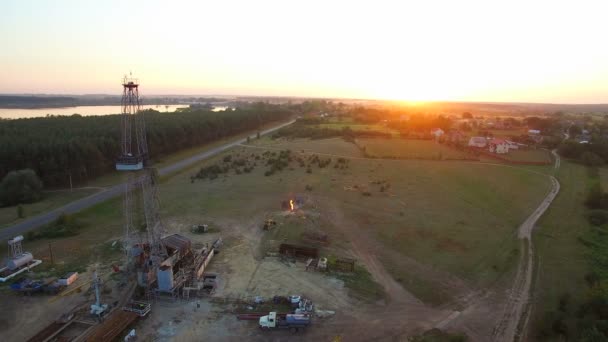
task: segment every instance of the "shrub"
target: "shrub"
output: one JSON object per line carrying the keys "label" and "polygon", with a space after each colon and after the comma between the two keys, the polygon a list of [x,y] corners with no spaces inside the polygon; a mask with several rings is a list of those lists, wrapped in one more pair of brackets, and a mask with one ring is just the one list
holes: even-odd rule
{"label": "shrub", "polygon": [[63,213],[53,222],[39,230],[30,231],[26,234],[27,240],[34,240],[44,238],[52,238],[67,237],[77,235],[79,230],[81,226],[70,214]]}
{"label": "shrub", "polygon": [[599,209],[595,209],[590,211],[587,216],[590,223],[596,226],[600,226],[608,222],[608,210]]}
{"label": "shrub", "polygon": [[600,156],[593,152],[585,151],[587,152],[582,153],[581,157],[580,158],[583,163],[588,166],[593,167],[601,166],[603,164],[603,160]]}
{"label": "shrub", "polygon": [[2,180],[0,183],[0,206],[9,206],[24,203],[31,203],[40,200],[42,197],[42,191],[43,185],[40,179],[32,169],[24,169],[23,170],[13,171],[9,172]]}

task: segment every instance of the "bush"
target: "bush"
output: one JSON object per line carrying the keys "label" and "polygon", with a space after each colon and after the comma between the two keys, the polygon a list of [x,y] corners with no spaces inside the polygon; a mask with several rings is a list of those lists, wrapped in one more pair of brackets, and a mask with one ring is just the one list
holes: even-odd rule
{"label": "bush", "polygon": [[13,171],[9,172],[2,180],[0,183],[0,206],[9,206],[24,203],[31,203],[40,200],[42,197],[42,191],[43,185],[40,179],[32,169],[24,169],[23,170]]}
{"label": "bush", "polygon": [[604,163],[603,162],[602,158],[598,155],[596,153],[587,151],[582,154],[580,158],[582,162],[586,165],[590,167],[596,167],[600,166]]}
{"label": "bush", "polygon": [[44,238],[56,238],[73,236],[78,234],[78,230],[82,227],[70,214],[62,213],[54,222],[46,226],[39,230],[31,231],[26,234],[26,238],[29,240],[34,240]]}
{"label": "bush", "polygon": [[25,217],[24,208],[20,203],[17,207],[17,214],[18,218],[23,218]]}
{"label": "bush", "polygon": [[600,226],[608,222],[608,210],[599,209],[595,209],[590,211],[587,216],[590,223],[596,226]]}
{"label": "bush", "polygon": [[589,189],[589,192],[585,201],[585,205],[590,209],[608,209],[608,194],[604,193],[600,187],[599,183],[597,183]]}

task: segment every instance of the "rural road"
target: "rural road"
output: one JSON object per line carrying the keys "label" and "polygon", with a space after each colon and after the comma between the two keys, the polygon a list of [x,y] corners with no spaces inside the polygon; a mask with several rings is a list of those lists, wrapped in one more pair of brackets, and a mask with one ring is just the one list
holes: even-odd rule
{"label": "rural road", "polygon": [[[6,240],[18,235],[20,235],[37,228],[54,220],[62,213],[74,213],[90,207],[109,199],[120,195],[124,192],[125,184],[123,183],[108,188],[105,190],[72,202],[66,205],[48,212],[38,215],[14,225],[0,230],[0,240]],[[159,169],[159,175],[163,176],[185,168],[195,163],[213,156],[247,141],[243,138],[195,155],[172,164],[163,168]],[[295,122],[295,120],[290,121],[260,132],[261,136],[270,133]],[[250,136],[255,138],[255,135]]]}
{"label": "rural road", "polygon": [[[497,342],[510,342],[522,340],[522,336],[525,336],[526,328],[529,319],[530,301],[530,292],[532,288],[533,282],[534,251],[532,241],[532,232],[537,221],[543,215],[559,192],[560,185],[557,179],[553,176],[549,176],[552,183],[552,188],[541,203],[519,228],[518,233],[518,237],[521,242],[520,260],[516,275],[503,313],[494,331],[493,340]],[[552,152],[555,157],[555,169],[558,169],[560,165],[560,158],[554,149]]]}

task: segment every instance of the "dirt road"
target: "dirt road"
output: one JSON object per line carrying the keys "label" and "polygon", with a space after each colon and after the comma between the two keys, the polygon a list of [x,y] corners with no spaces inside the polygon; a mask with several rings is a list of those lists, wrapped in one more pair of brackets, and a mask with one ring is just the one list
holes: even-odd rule
{"label": "dirt road", "polygon": [[[501,318],[495,328],[493,336],[494,341],[502,341],[506,342],[519,341],[525,334],[527,325],[529,318],[529,306],[530,292],[532,285],[534,254],[534,250],[531,236],[536,222],[541,217],[557,195],[560,189],[560,184],[554,176],[549,176],[552,182],[552,188],[538,207],[519,228],[518,233],[518,237],[521,242],[521,251],[518,269],[510,291],[508,300]],[[555,169],[559,168],[560,162],[559,155],[553,150],[555,158]]]}

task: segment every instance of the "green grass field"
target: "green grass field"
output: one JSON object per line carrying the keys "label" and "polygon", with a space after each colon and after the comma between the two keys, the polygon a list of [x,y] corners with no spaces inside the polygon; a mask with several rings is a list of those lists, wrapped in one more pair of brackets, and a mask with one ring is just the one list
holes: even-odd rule
{"label": "green grass field", "polygon": [[366,124],[350,123],[327,123],[318,125],[318,127],[323,128],[341,129],[348,127],[354,131],[374,131],[388,133],[395,137],[399,137],[399,132],[390,128],[389,128],[382,124]]}
{"label": "green grass field", "polygon": [[528,150],[510,150],[508,154],[502,155],[507,159],[515,161],[528,162],[547,162],[551,163],[552,161],[551,152],[543,149],[532,149]]}
{"label": "green grass field", "polygon": [[341,138],[335,138],[314,140],[306,139],[287,139],[283,138],[273,140],[267,137],[265,137],[259,140],[252,140],[251,145],[258,147],[262,147],[272,149],[279,149],[283,150],[288,149],[294,152],[312,152],[322,154],[333,154],[351,157],[363,157],[363,155],[359,149],[355,144],[345,141]]}
{"label": "green grass field", "polygon": [[98,191],[94,189],[77,189],[72,192],[68,191],[45,192],[42,200],[38,202],[29,204],[24,204],[25,217],[20,219],[17,215],[17,207],[15,206],[0,208],[0,229],[20,222],[38,214],[52,210],[60,207],[80,198],[90,195]]}
{"label": "green grass field", "polygon": [[[583,166],[562,160],[557,176],[561,186],[560,192],[549,209],[539,221],[536,230],[533,235],[538,266],[531,328],[535,331],[539,329],[546,314],[551,311],[557,311],[559,298],[563,295],[567,294],[571,297],[568,306],[572,316],[577,315],[574,311],[583,301],[587,286],[584,279],[585,274],[590,271],[584,245],[577,239],[591,228],[585,216],[586,209],[584,203],[589,183],[587,169]],[[570,320],[567,324],[572,325]]]}
{"label": "green grass field", "polygon": [[[297,166],[266,178],[262,173],[267,168],[256,168],[251,174],[222,176],[215,180],[190,182],[191,171],[177,175],[161,187],[164,216],[184,225],[202,218],[220,220],[224,218],[249,224],[254,220],[257,228],[268,214],[280,210],[280,202],[297,193],[310,197],[322,217],[331,214],[324,211],[325,203],[331,202],[349,221],[344,223],[356,230],[361,229],[377,238],[379,245],[391,247],[385,251],[379,247],[377,251],[395,277],[414,293],[431,302],[449,300],[449,295],[436,299],[438,286],[421,274],[412,273],[399,262],[399,255],[407,256],[424,268],[455,277],[474,286],[482,286],[491,282],[510,270],[517,258],[516,229],[546,194],[550,184],[545,177],[517,169],[471,163],[439,163],[427,161],[384,161],[355,159],[347,170],[339,170],[329,167],[323,169],[313,168],[310,175]],[[271,240],[301,243],[300,234],[309,224],[288,221],[285,229]],[[324,232],[339,239],[336,227],[321,218],[318,223]],[[390,184],[389,190],[380,191],[380,185],[369,183],[386,179]],[[314,191],[306,192],[305,185],[311,185]],[[371,196],[363,196],[362,191],[369,192]],[[361,191],[350,191],[354,186]]]}
{"label": "green grass field", "polygon": [[[516,168],[461,162],[439,163],[434,161],[351,159],[347,168],[334,168],[337,158],[324,168],[313,165],[309,174],[295,162],[271,176],[263,176],[268,168],[263,160],[258,160],[254,171],[237,175],[232,171],[213,180],[190,180],[200,167],[221,161],[225,155],[232,154],[234,158],[253,158],[252,154],[262,154],[263,148],[239,147],[163,180],[160,186],[161,216],[171,231],[187,231],[192,224],[211,223],[222,231],[237,225],[259,230],[264,219],[281,212],[281,202],[299,193],[307,199],[303,217],[278,218],[281,228],[267,236],[268,247],[279,242],[305,243],[300,233],[311,230],[329,234],[330,246],[320,246],[323,254],[351,256],[350,241],[341,230],[346,229],[355,234],[363,233],[370,237],[368,251],[379,258],[390,273],[410,291],[425,301],[437,304],[451,300],[451,283],[458,282],[467,287],[480,287],[490,284],[512,269],[517,259],[516,229],[537,205],[549,189],[549,182],[546,177]],[[105,255],[108,244],[121,237],[123,220],[119,198],[88,209],[74,217],[86,226],[78,236],[52,241],[64,263],[95,261]],[[358,150],[353,144],[337,139],[326,141],[295,140],[291,141],[262,140],[258,143],[277,149],[291,148],[293,152],[317,150],[330,154],[347,151],[357,155]],[[28,243],[28,248],[43,258],[48,255],[47,239]]]}
{"label": "green grass field", "polygon": [[364,148],[367,155],[372,157],[383,158],[414,159],[431,159],[435,160],[452,159],[462,159],[467,157],[466,152],[436,142],[431,140],[415,140],[370,138],[368,139],[357,139],[356,142],[359,147]]}

